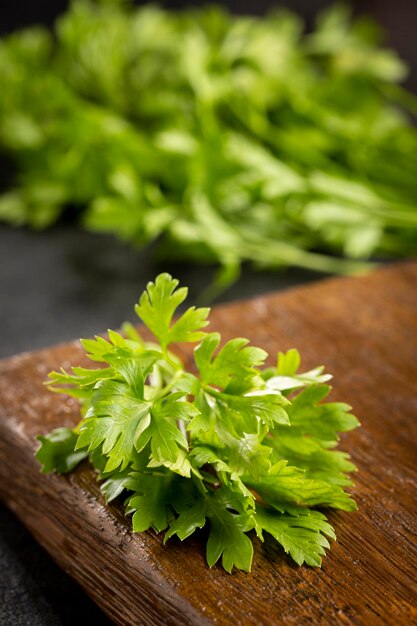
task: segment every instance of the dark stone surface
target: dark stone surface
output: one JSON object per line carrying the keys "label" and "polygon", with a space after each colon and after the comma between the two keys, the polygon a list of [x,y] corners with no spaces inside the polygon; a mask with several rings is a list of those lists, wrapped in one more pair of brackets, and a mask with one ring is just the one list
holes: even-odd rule
{"label": "dark stone surface", "polygon": [[[116,328],[126,319],[135,320],[133,305],[148,281],[161,271],[169,271],[190,287],[190,302],[195,302],[213,276],[213,268],[161,265],[150,261],[148,252],[138,252],[119,243],[111,237],[81,232],[74,224],[66,223],[40,233],[0,226],[0,357],[47,346],[59,342],[102,332],[109,328]],[[0,504],[0,626],[55,626],[81,624],[104,626],[110,622],[75,583],[61,571],[12,514]],[[287,287],[319,278],[317,274],[295,270],[278,273],[257,273],[245,267],[240,281],[221,296],[220,300],[236,299]]]}
{"label": "dark stone surface", "polygon": [[[20,352],[39,348],[80,337],[85,337],[117,327],[125,320],[138,321],[132,308],[148,281],[162,271],[168,271],[189,288],[189,304],[196,304],[213,279],[215,268],[186,265],[170,265],[153,262],[149,250],[139,251],[122,244],[111,237],[81,231],[75,224],[65,223],[43,232],[32,232],[26,229],[14,229],[0,225],[0,326],[2,334],[0,345],[0,358]],[[281,272],[258,272],[245,267],[240,280],[219,296],[218,301],[233,300],[291,286],[322,277],[312,272],[294,269]]]}

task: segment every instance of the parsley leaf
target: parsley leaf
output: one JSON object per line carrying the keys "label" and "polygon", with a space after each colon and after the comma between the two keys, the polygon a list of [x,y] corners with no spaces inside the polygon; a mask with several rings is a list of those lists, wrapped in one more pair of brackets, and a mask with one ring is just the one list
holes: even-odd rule
{"label": "parsley leaf", "polygon": [[208,324],[206,318],[209,312],[209,308],[200,308],[190,307],[176,322],[171,325],[172,318],[177,308],[187,297],[188,290],[184,288],[177,289],[178,280],[174,279],[168,274],[164,273],[159,275],[154,283],[150,282],[135,308],[136,313],[152,332],[165,350],[171,342],[196,342],[203,338],[205,333],[200,330]]}
{"label": "parsley leaf", "polygon": [[167,528],[170,511],[169,493],[171,488],[171,483],[173,479],[173,474],[149,475],[140,475],[132,473],[132,479],[128,484],[129,490],[134,490],[134,494],[130,496],[127,502],[127,509],[129,513],[133,513],[132,521],[133,531],[138,532],[144,531],[152,528],[158,532]]}
{"label": "parsley leaf", "polygon": [[252,380],[258,373],[256,367],[262,365],[267,356],[266,351],[248,345],[249,341],[243,338],[236,338],[226,343],[215,356],[214,353],[220,344],[220,333],[209,333],[195,350],[194,357],[202,381],[207,384],[220,387],[227,393],[239,393],[250,390],[252,386]]}
{"label": "parsley leaf", "polygon": [[293,466],[288,465],[288,461],[282,460],[272,466],[268,474],[264,475],[255,483],[248,477],[245,481],[249,486],[254,488],[262,497],[268,503],[279,510],[286,510],[286,506],[293,504],[299,506],[323,506],[350,511],[356,510],[357,506],[347,493],[339,486],[325,480],[308,479],[305,475],[305,471]]}
{"label": "parsley leaf", "polygon": [[165,534],[164,539],[164,543],[172,536],[177,535],[182,542],[185,539],[195,532],[199,528],[205,527],[206,519],[206,515],[207,505],[205,497],[200,497],[197,499],[193,500],[191,504],[185,508],[181,509],[178,516],[170,525],[169,529]]}
{"label": "parsley leaf", "polygon": [[114,381],[105,381],[96,385],[92,395],[91,406],[81,426],[76,449],[86,448],[89,452],[102,445],[102,452],[108,456],[108,461],[105,468],[106,472],[118,469],[122,470],[126,468],[130,460],[137,439],[148,426],[150,419],[150,403],[137,397],[132,388],[125,384]]}
{"label": "parsley leaf", "polygon": [[320,512],[300,509],[298,515],[283,515],[266,509],[258,504],[256,514],[256,520],[259,527],[273,536],[291,556],[298,565],[306,564],[312,566],[321,567],[322,557],[325,553],[325,548],[329,548],[329,543],[325,536],[336,539],[333,528],[325,521],[325,517]]}
{"label": "parsley leaf", "polygon": [[77,436],[75,432],[68,428],[58,428],[44,436],[38,436],[37,439],[41,444],[36,453],[36,457],[42,465],[42,472],[47,473],[54,471],[60,474],[71,472],[79,463],[87,457],[86,451],[75,451]]}
{"label": "parsley leaf", "polygon": [[250,571],[253,554],[253,546],[251,541],[246,532],[253,527],[253,519],[246,513],[237,513],[229,509],[227,499],[220,497],[214,493],[207,501],[208,510],[207,515],[210,521],[210,532],[207,544],[207,563],[211,567],[221,558],[224,569],[230,573],[234,567],[246,571]]}
{"label": "parsley leaf", "polygon": [[157,401],[152,405],[150,425],[142,434],[136,446],[138,450],[142,449],[151,438],[151,448],[152,466],[163,465],[185,476],[190,476],[191,466],[187,458],[188,444],[185,434],[178,426],[178,420],[184,423],[197,414],[198,410],[191,403],[179,401],[183,395],[180,391]]}

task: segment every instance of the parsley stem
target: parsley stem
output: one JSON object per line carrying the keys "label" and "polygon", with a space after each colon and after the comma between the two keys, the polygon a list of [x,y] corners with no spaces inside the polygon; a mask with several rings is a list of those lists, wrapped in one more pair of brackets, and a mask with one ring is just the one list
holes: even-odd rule
{"label": "parsley stem", "polygon": [[159,394],[155,397],[155,400],[158,400],[166,396],[171,392],[179,378],[183,375],[184,371],[183,369],[179,369],[177,370],[176,370],[168,384],[164,387],[162,389]]}
{"label": "parsley stem", "polygon": [[290,265],[296,267],[304,268],[327,273],[354,274],[359,274],[368,272],[377,265],[370,262],[341,258],[304,250],[282,241],[275,241],[265,238],[256,242],[245,242],[243,257],[260,265],[266,264],[270,266]]}

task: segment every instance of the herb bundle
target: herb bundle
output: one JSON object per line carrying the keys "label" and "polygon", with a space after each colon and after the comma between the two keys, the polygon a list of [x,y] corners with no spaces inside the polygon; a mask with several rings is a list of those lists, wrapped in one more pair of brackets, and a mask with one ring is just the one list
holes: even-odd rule
{"label": "herb bundle", "polygon": [[234,17],[218,7],[172,13],[149,5],[138,9],[117,0],[77,0],[57,22],[53,34],[42,28],[29,28],[0,41],[0,72],[2,79],[0,106],[0,147],[17,166],[14,187],[0,197],[0,219],[41,229],[57,219],[65,207],[83,211],[83,224],[90,229],[110,232],[139,247],[156,240],[161,257],[220,264],[219,283],[234,281],[242,262],[249,261],[261,268],[299,266],[326,272],[352,272],[365,270],[369,256],[405,256],[417,253],[417,134],[405,110],[416,110],[414,99],[396,84],[406,75],[406,67],[392,51],[380,47],[378,28],[364,19],[352,23],[347,8],[336,7],[319,18],[315,32],[305,35],[299,18],[284,10],[264,18]]}
{"label": "herb bundle", "polygon": [[[352,484],[347,474],[356,469],[346,453],[335,450],[339,439],[338,434],[359,426],[347,404],[324,401],[331,389],[326,383],[331,378],[321,367],[299,374],[300,356],[295,349],[280,353],[275,367],[262,367],[268,354],[241,338],[232,339],[220,348],[220,334],[204,332],[209,309],[191,307],[173,322],[173,315],[188,293],[169,274],[161,274],[147,288],[136,307],[137,314],[156,338],[154,343],[145,342],[131,325],[125,326],[125,336],[109,330],[107,340],[101,337],[82,342],[89,358],[102,365],[96,369],[73,367],[71,372],[51,372],[48,382],[54,391],[71,395],[80,400],[82,420],[75,429],[61,428],[38,438],[41,444],[36,454],[45,472],[67,473],[87,457],[102,480],[101,490],[107,502],[124,495],[127,515],[132,515],[133,531],[165,531],[164,542],[176,535],[182,540],[208,524],[207,561],[211,568],[221,557],[223,567],[229,572],[235,568],[250,571],[254,548],[248,531],[253,531],[262,541],[264,532],[271,535],[297,563],[319,567],[330,537],[335,539],[334,530],[318,507],[330,507],[347,511],[355,511],[356,505],[344,488]],[[193,372],[185,370],[182,362],[171,350],[172,343],[195,343]]]}

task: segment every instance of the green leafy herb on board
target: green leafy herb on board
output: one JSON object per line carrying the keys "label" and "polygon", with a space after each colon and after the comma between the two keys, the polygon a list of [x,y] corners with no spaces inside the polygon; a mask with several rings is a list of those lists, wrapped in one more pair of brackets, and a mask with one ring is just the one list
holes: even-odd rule
{"label": "green leafy herb on board", "polygon": [[314,33],[304,34],[302,21],[289,11],[279,11],[263,18],[232,16],[218,7],[171,12],[149,5],[138,9],[116,0],[76,0],[55,25],[54,33],[36,26],[0,40],[0,147],[17,167],[13,186],[0,197],[0,219],[41,229],[57,220],[64,208],[85,209],[82,218],[85,228],[113,233],[137,247],[156,240],[160,257],[220,265],[219,286],[233,282],[245,260],[261,268],[297,266],[325,272],[350,273],[366,270],[369,257],[405,256],[417,254],[417,132],[408,114],[417,110],[416,101],[396,84],[407,74],[405,65],[394,52],[380,46],[379,28],[363,18],[352,23],[348,10],[338,5],[319,17]]}
{"label": "green leafy herb on board", "polygon": [[[247,571],[251,568],[253,552],[252,537],[272,536],[297,563],[318,566],[335,533],[320,507],[353,511],[357,506],[345,489],[352,484],[347,474],[356,470],[347,454],[336,450],[340,433],[355,429],[359,423],[345,403],[325,401],[331,389],[327,383],[331,377],[320,367],[300,373],[300,355],[295,349],[280,353],[275,367],[264,367],[267,352],[250,344],[246,338],[235,338],[221,346],[219,333],[205,331],[209,309],[191,307],[173,320],[177,308],[186,298],[187,290],[168,274],[162,274],[147,286],[136,307],[137,314],[155,336],[155,342],[145,342],[131,325],[124,325],[124,335],[108,330],[108,339],[82,340],[88,358],[100,365],[92,370],[74,366],[70,373],[63,370],[48,375],[51,390],[74,396],[80,401],[82,418],[75,430],[60,428],[38,439],[41,444],[36,454],[45,472],[69,473],[86,456],[97,471],[103,495],[108,503],[123,494],[127,514],[132,516],[133,531],[164,531],[164,543],[175,535],[183,540],[202,527],[208,525],[207,562],[211,568],[220,558],[224,568],[230,573],[234,567]],[[181,342],[196,343],[193,366],[189,372],[170,347]]]}

